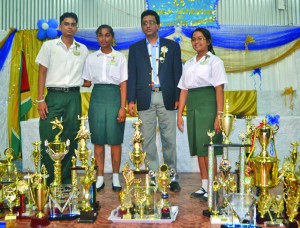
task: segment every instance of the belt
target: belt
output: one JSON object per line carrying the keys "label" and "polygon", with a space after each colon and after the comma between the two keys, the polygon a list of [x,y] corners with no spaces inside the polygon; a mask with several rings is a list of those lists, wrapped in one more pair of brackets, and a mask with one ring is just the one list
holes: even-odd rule
{"label": "belt", "polygon": [[48,91],[55,92],[64,92],[79,91],[80,89],[80,87],[48,87],[48,89],[47,87]]}
{"label": "belt", "polygon": [[152,87],[152,92],[160,92],[161,91],[161,87],[154,87],[153,89]]}

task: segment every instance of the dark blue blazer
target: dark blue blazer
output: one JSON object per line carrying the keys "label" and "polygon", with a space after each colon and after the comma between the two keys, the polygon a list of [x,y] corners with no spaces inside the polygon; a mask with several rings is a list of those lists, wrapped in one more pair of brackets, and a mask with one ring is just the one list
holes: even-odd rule
{"label": "dark blue blazer", "polygon": [[[136,102],[138,111],[141,111],[149,109],[151,100],[151,94],[152,90],[151,83],[151,65],[146,43],[146,39],[144,39],[130,46],[128,57],[128,70],[127,93],[127,98],[128,102]],[[181,53],[179,44],[174,41],[160,37],[160,48],[159,53],[161,58],[161,47],[165,46],[169,49],[165,55],[165,59],[163,63],[159,62],[159,68],[158,75],[160,82],[163,97],[164,105],[167,110],[174,110],[175,102],[179,100],[179,95],[180,91],[177,87],[182,73],[182,68]]]}

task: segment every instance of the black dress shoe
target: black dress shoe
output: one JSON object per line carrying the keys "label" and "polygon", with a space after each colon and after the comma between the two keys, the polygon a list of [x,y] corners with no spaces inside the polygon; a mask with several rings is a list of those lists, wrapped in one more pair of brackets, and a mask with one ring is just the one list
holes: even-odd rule
{"label": "black dress shoe", "polygon": [[178,192],[182,189],[181,188],[178,182],[176,182],[174,181],[170,183],[170,191],[174,192]]}
{"label": "black dress shoe", "polygon": [[103,189],[104,189],[105,185],[104,181],[103,183],[98,189],[97,187],[97,192],[98,192]]}
{"label": "black dress shoe", "polygon": [[114,186],[112,182],[112,190],[115,192],[120,192],[122,189],[122,187],[118,186]]}

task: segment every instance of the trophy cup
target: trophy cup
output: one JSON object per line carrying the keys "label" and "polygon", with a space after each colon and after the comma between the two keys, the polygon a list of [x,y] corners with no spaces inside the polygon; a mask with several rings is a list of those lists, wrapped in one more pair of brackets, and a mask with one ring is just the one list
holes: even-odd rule
{"label": "trophy cup", "polygon": [[40,173],[36,173],[31,176],[31,183],[29,187],[30,192],[31,196],[32,199],[37,208],[38,212],[36,215],[31,218],[31,226],[34,227],[45,226],[49,225],[49,221],[48,217],[44,212],[44,207],[48,200],[49,190],[47,186],[45,186],[45,182],[43,179],[47,177],[45,176]]}
{"label": "trophy cup", "polygon": [[225,108],[225,113],[221,114],[223,115],[218,115],[219,122],[222,133],[224,137],[223,144],[231,144],[233,143],[229,140],[229,136],[232,131],[234,127],[235,119],[236,121],[236,116],[231,114],[229,114],[229,101],[230,100],[226,99]]}
{"label": "trophy cup", "polygon": [[5,219],[6,221],[11,220],[16,220],[16,216],[13,212],[13,207],[15,206],[15,202],[17,197],[17,190],[15,185],[13,184],[11,184],[4,187],[4,194],[7,204],[8,207],[10,212],[5,216]]}
{"label": "trophy cup", "polygon": [[82,209],[81,207],[79,222],[84,223],[89,222],[93,223],[96,219],[96,218],[95,214],[90,202],[91,196],[90,191],[92,184],[96,181],[95,178],[94,168],[95,166],[95,159],[93,158],[91,162],[91,166],[85,166],[85,174],[81,179],[80,181],[83,187],[82,192]]}
{"label": "trophy cup", "polygon": [[161,190],[161,199],[159,203],[158,202],[158,207],[161,208],[161,219],[169,219],[171,218],[170,213],[170,203],[167,199],[169,198],[169,196],[166,190],[170,183],[169,171],[169,167],[165,164],[164,164],[160,166],[158,176],[158,180],[157,182]]}
{"label": "trophy cup", "polygon": [[[266,119],[263,119],[262,123],[256,128],[253,137],[254,141],[249,155],[246,161],[250,161],[250,165],[253,172],[253,180],[255,186],[261,189],[261,192],[259,196],[258,203],[258,210],[262,218],[269,210],[271,205],[272,199],[271,195],[267,190],[274,187],[279,184],[279,179],[281,178],[282,174],[279,176],[278,168],[279,160],[275,149],[275,157],[271,156],[267,150],[270,140],[274,140],[274,135],[277,131],[278,128],[273,129],[273,127],[266,123]],[[256,156],[251,157],[255,141],[257,137],[262,148],[262,150],[260,154]]]}
{"label": "trophy cup", "polygon": [[52,126],[52,130],[57,128],[60,130],[57,135],[55,135],[54,141],[49,143],[46,139],[45,141],[45,145],[46,151],[47,152],[54,163],[54,181],[50,184],[53,186],[60,186],[61,184],[61,162],[65,156],[68,152],[69,150],[70,142],[69,138],[66,142],[61,142],[60,140],[60,136],[63,130],[62,121],[59,121],[55,116],[55,120],[51,122]]}
{"label": "trophy cup", "polygon": [[39,170],[38,171],[39,167],[39,163],[41,159],[41,151],[39,149],[41,142],[42,141],[36,141],[32,143],[34,146],[35,147],[33,151],[32,152],[31,158],[32,158],[34,163],[35,169],[36,174]]}
{"label": "trophy cup", "polygon": [[207,131],[207,135],[208,135],[210,139],[210,143],[208,143],[212,145],[213,143],[213,139],[212,141],[213,137],[214,135],[215,137],[215,131],[213,130],[214,131],[209,130]]}
{"label": "trophy cup", "polygon": [[86,127],[85,123],[89,116],[85,115],[81,117],[78,116],[78,120],[82,121],[81,122],[79,131],[77,133],[77,137],[76,135],[75,140],[78,139],[79,149],[75,149],[75,154],[77,158],[81,161],[82,167],[83,168],[88,165],[88,160],[91,154],[91,150],[88,149],[86,145],[86,140],[90,138],[90,134],[87,128]]}
{"label": "trophy cup", "polygon": [[[146,152],[144,151],[142,151],[142,147],[144,139],[141,132],[139,128],[143,121],[139,120],[135,122],[134,121],[132,125],[134,128],[134,135],[132,140],[133,146],[133,151],[129,153],[129,155],[130,159],[135,166],[136,167],[135,170],[136,173],[145,173],[145,172],[140,170],[140,167],[144,161],[146,157]],[[147,170],[147,167],[146,168]]]}

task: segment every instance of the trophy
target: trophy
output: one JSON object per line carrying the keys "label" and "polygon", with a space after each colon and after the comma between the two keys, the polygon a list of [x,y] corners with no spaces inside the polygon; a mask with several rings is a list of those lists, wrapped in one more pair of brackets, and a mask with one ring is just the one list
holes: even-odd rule
{"label": "trophy", "polygon": [[82,192],[82,209],[81,207],[79,222],[83,223],[88,222],[94,222],[96,219],[95,214],[90,202],[91,198],[91,194],[90,191],[92,184],[96,181],[95,178],[94,168],[95,166],[95,158],[92,158],[90,166],[85,166],[85,176],[81,177],[80,181],[83,187]]}
{"label": "trophy", "polygon": [[[246,161],[250,161],[250,166],[253,171],[253,180],[255,186],[261,189],[261,192],[259,196],[258,203],[258,210],[262,218],[269,211],[272,201],[272,197],[268,191],[268,189],[272,188],[278,185],[282,174],[279,176],[278,168],[279,160],[275,149],[275,156],[270,156],[269,152],[268,152],[267,148],[271,140],[275,141],[274,140],[274,135],[277,131],[278,127],[274,129],[271,125],[267,124],[266,119],[263,119],[259,126],[255,129],[253,136],[254,141],[249,155]],[[262,148],[262,150],[260,154],[256,156],[251,157],[253,151],[255,140],[257,137]]]}
{"label": "trophy", "polygon": [[[142,173],[140,169],[140,167],[144,161],[146,157],[146,152],[144,151],[142,151],[142,147],[144,139],[141,132],[139,128],[143,121],[139,120],[135,122],[134,121],[132,125],[134,128],[134,135],[132,140],[133,146],[133,151],[129,153],[129,155],[130,159],[135,166],[135,172],[140,173]],[[145,168],[148,169],[148,167]]]}
{"label": "trophy", "polygon": [[83,168],[88,165],[88,160],[91,154],[91,150],[88,149],[86,145],[86,140],[90,138],[90,134],[87,128],[86,127],[85,123],[89,116],[85,115],[81,117],[78,116],[78,120],[82,121],[81,122],[79,131],[77,133],[77,137],[76,135],[75,140],[78,139],[79,149],[75,149],[75,154],[77,158],[81,161],[82,167]]}
{"label": "trophy", "polygon": [[7,150],[6,148],[4,152],[6,159],[6,169],[7,177],[7,181],[10,182],[12,181],[12,179],[14,172],[15,168],[15,164],[12,163],[12,160],[14,156],[14,152],[12,148],[7,148]]}
{"label": "trophy", "polygon": [[169,167],[165,164],[164,164],[160,166],[157,179],[157,183],[161,190],[161,199],[159,203],[158,201],[158,207],[161,208],[161,219],[169,219],[171,218],[170,213],[170,203],[167,199],[169,198],[169,196],[166,190],[170,183],[169,171]]}
{"label": "trophy", "polygon": [[[130,211],[130,209],[133,205],[132,203],[131,190],[131,186],[135,179],[134,174],[134,173],[129,167],[129,163],[127,160],[126,163],[122,171],[123,176],[125,180],[125,189],[123,190],[122,199],[124,208],[126,208],[124,211],[124,209],[120,211],[119,209],[119,214],[122,214],[122,219],[128,219],[126,220],[132,219],[132,215]],[[126,211],[126,214],[123,213]]]}
{"label": "trophy", "polygon": [[215,137],[215,131],[213,130],[214,131],[208,130],[207,132],[207,136],[208,135],[210,139],[210,143],[208,144],[212,145],[213,143],[213,139],[212,141],[213,137],[214,135]]}
{"label": "trophy", "polygon": [[60,130],[57,135],[55,135],[54,141],[49,143],[46,139],[45,142],[46,152],[47,152],[54,163],[54,180],[51,184],[51,185],[56,186],[60,186],[61,184],[61,162],[65,156],[68,152],[69,150],[70,142],[69,138],[66,142],[61,142],[60,140],[60,136],[63,130],[62,121],[59,121],[55,116],[55,120],[51,122],[52,126],[52,130],[57,128]]}
{"label": "trophy", "polygon": [[225,108],[225,113],[221,114],[223,115],[218,115],[219,123],[220,127],[222,131],[222,133],[224,137],[223,144],[232,144],[230,140],[229,141],[229,136],[232,131],[234,127],[235,119],[236,121],[236,116],[231,114],[229,114],[229,101],[230,100],[226,99]]}
{"label": "trophy", "polygon": [[31,182],[29,188],[31,196],[32,199],[38,211],[36,215],[31,218],[31,225],[32,227],[45,226],[49,225],[49,221],[48,217],[44,212],[44,207],[48,200],[49,190],[47,186],[45,183],[44,178],[48,178],[46,176],[40,173],[36,173],[31,176]]}
{"label": "trophy", "polygon": [[35,147],[33,151],[32,152],[31,158],[32,158],[34,163],[35,169],[36,174],[39,170],[38,171],[39,167],[39,163],[41,159],[41,151],[39,149],[41,142],[42,141],[36,141],[32,143],[34,146]]}
{"label": "trophy", "polygon": [[20,203],[19,210],[19,216],[17,217],[23,217],[23,215],[26,211],[25,198],[25,193],[28,189],[28,183],[24,180],[20,180],[19,182],[19,179],[16,183],[17,190],[19,194],[19,199]]}
{"label": "trophy", "polygon": [[9,213],[5,216],[5,220],[14,220],[16,219],[16,215],[13,212],[13,207],[17,204],[15,203],[17,196],[17,190],[15,185],[13,184],[11,184],[4,187],[4,194],[7,204],[7,205],[9,209]]}

